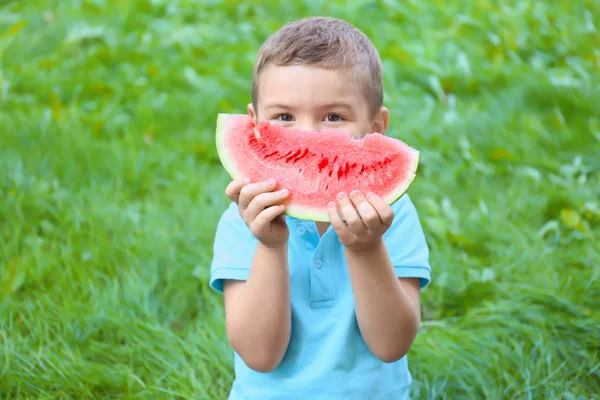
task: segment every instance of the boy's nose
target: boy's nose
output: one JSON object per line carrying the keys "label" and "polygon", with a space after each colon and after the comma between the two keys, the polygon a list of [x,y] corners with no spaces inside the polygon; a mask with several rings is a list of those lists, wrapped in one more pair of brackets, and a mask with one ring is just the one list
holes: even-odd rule
{"label": "boy's nose", "polygon": [[297,122],[296,128],[301,130],[312,131],[319,131],[320,129],[320,125],[318,121],[302,120]]}

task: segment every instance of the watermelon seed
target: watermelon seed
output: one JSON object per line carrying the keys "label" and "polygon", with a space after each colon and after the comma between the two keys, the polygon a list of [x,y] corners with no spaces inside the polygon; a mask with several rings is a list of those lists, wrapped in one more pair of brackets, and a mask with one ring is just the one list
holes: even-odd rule
{"label": "watermelon seed", "polygon": [[349,172],[351,167],[350,167],[349,163],[347,163],[345,164],[344,173],[344,177],[347,177],[348,173]]}
{"label": "watermelon seed", "polygon": [[309,151],[308,148],[303,151],[305,152],[302,152],[300,156],[299,156],[293,161],[297,161],[296,162],[302,159],[307,157],[309,155]]}
{"label": "watermelon seed", "polygon": [[[329,163],[327,158],[325,158],[318,164],[319,172],[322,172],[323,170],[328,164]],[[330,175],[331,177],[331,172]]]}
{"label": "watermelon seed", "polygon": [[297,150],[295,153],[287,157],[286,157],[285,161],[288,162],[292,161],[293,159],[302,153],[302,151],[301,150]]}
{"label": "watermelon seed", "polygon": [[292,154],[293,151],[291,150],[289,151],[284,155],[279,158],[285,158],[291,154]]}

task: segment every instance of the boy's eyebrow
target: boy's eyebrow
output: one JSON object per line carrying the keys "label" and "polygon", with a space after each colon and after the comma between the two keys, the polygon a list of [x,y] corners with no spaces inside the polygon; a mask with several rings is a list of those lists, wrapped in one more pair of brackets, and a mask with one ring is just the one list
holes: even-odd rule
{"label": "boy's eyebrow", "polygon": [[[353,107],[349,103],[345,103],[342,101],[335,101],[337,102],[329,103],[321,105],[321,108],[331,108],[340,107],[351,108]],[[268,104],[264,107],[267,108],[284,108],[286,109],[293,108],[285,104],[279,103],[274,103],[272,104]]]}
{"label": "boy's eyebrow", "polygon": [[337,108],[335,107],[351,109],[353,108],[349,103],[341,102],[332,102],[334,103],[325,104],[321,107],[324,108]]}
{"label": "boy's eyebrow", "polygon": [[273,104],[268,104],[264,107],[267,109],[290,109],[293,107],[290,107],[284,104],[280,103],[275,103]]}
{"label": "boy's eyebrow", "polygon": [[[335,108],[337,107],[350,109],[354,108],[348,103],[342,102],[335,102],[326,104],[320,106],[320,108]],[[267,109],[275,109],[273,108],[282,109],[289,109],[293,108],[293,107],[280,103],[274,103],[272,104],[268,104],[264,107]]]}

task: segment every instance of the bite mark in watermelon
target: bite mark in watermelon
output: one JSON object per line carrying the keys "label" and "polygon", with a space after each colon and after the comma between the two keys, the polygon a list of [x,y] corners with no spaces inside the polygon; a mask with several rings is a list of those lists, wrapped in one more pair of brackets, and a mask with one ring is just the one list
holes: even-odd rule
{"label": "bite mark in watermelon", "polygon": [[286,214],[299,219],[328,222],[327,204],[335,199],[339,192],[349,193],[355,189],[365,193],[374,192],[390,205],[404,194],[414,179],[419,161],[419,151],[399,140],[377,133],[370,133],[358,141],[345,133],[333,130],[312,132],[290,129],[261,120],[257,125],[248,115],[236,114],[219,114],[217,119],[216,140],[218,154],[223,166],[233,179],[248,177],[255,183],[274,177],[281,188],[287,188],[290,194],[286,204]]}

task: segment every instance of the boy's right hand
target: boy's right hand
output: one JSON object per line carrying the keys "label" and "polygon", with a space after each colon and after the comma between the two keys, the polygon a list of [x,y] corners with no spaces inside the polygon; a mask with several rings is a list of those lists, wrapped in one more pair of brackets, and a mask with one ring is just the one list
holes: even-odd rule
{"label": "boy's right hand", "polygon": [[268,247],[277,247],[286,243],[289,236],[289,231],[283,214],[286,205],[280,204],[290,195],[286,188],[276,191],[277,183],[272,178],[264,182],[252,183],[247,179],[239,179],[231,182],[227,187],[225,192],[230,199],[238,204],[240,214],[246,224],[254,236],[264,245]]}

